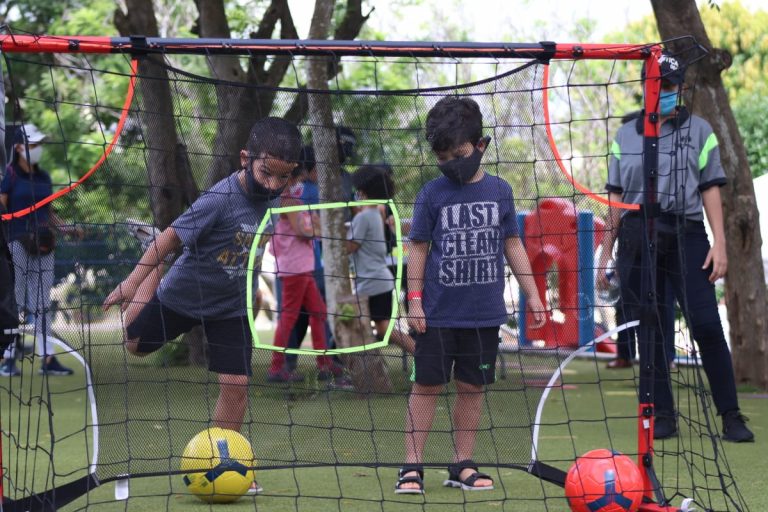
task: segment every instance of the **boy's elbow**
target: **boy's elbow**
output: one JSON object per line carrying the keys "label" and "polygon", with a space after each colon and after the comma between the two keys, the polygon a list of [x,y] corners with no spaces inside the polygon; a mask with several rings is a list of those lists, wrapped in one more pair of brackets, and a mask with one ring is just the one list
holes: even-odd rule
{"label": "boy's elbow", "polygon": [[172,226],[170,226],[164,230],[161,235],[162,241],[174,250],[179,247],[182,243],[180,238],[175,230]]}

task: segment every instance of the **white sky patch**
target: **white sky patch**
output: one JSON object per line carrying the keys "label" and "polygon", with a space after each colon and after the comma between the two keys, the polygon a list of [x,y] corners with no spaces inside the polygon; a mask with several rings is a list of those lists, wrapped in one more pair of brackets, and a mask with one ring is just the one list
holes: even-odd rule
{"label": "white sky patch", "polygon": [[[650,0],[487,0],[480,2],[456,0],[420,0],[411,5],[403,0],[369,0],[363,4],[364,13],[372,7],[376,8],[368,22],[369,27],[384,34],[387,40],[451,40],[444,37],[434,37],[451,32],[442,25],[448,24],[464,32],[469,40],[480,42],[509,40],[510,36],[520,34],[528,37],[509,42],[536,42],[540,40],[551,40],[564,43],[571,42],[591,43],[601,42],[606,34],[620,31],[631,22],[653,15]],[[300,37],[306,37],[314,7],[314,0],[288,0],[291,8]],[[573,41],[574,23],[586,19],[594,23],[592,34],[585,40]],[[768,9],[767,0],[741,0],[742,5],[753,11]]]}

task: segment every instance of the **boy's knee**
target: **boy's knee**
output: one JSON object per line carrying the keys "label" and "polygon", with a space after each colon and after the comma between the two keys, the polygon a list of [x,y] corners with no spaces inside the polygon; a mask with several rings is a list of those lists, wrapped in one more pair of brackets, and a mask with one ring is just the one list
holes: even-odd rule
{"label": "boy's knee", "polygon": [[471,384],[457,379],[455,382],[457,393],[464,393],[468,394],[477,393],[483,393],[483,386],[481,385]]}
{"label": "boy's knee", "polygon": [[249,377],[245,375],[219,374],[219,382],[222,394],[226,394],[231,397],[247,396],[247,394]]}
{"label": "boy's knee", "polygon": [[422,395],[436,395],[441,393],[444,389],[444,385],[440,384],[436,385],[426,385],[417,383],[413,383],[411,394]]}
{"label": "boy's knee", "polygon": [[140,339],[137,338],[133,339],[129,339],[125,336],[124,342],[126,349],[129,353],[138,357],[144,357],[148,355],[148,352],[142,352],[139,350],[139,346]]}

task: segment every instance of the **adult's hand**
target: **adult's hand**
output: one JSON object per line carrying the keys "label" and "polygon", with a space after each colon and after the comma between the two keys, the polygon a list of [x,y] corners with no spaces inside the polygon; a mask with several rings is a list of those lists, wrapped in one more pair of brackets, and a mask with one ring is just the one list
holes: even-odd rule
{"label": "adult's hand", "polygon": [[703,264],[702,269],[704,270],[712,266],[712,271],[709,277],[709,281],[713,283],[722,277],[724,277],[727,271],[728,263],[726,251],[724,243],[715,242],[715,243],[710,249]]}

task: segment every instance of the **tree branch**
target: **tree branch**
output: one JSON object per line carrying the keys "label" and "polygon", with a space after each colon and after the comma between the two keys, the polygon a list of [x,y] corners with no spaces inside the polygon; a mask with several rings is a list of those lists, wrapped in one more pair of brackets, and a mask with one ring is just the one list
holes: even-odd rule
{"label": "tree branch", "polygon": [[308,96],[306,92],[306,86],[299,86],[299,91],[295,96],[292,104],[289,108],[284,117],[288,121],[295,124],[299,124],[304,119],[308,112],[309,107],[308,100]]}
{"label": "tree branch", "polygon": [[358,36],[364,24],[369,18],[374,10],[373,7],[366,16],[362,14],[362,0],[347,0],[347,5],[345,15],[341,22],[336,28],[334,32],[334,39],[339,40],[353,40]]}
{"label": "tree branch", "polygon": [[[288,9],[286,0],[272,0],[265,12],[256,31],[250,33],[250,37],[254,39],[271,39],[278,21],[281,20],[283,11]],[[257,55],[251,58],[248,74],[248,81],[261,84],[266,82],[268,78],[267,72],[265,68],[266,58],[264,55]]]}
{"label": "tree branch", "polygon": [[[282,80],[291,62],[290,56],[277,56],[273,61],[261,83],[273,87],[278,86]],[[298,39],[298,34],[294,24],[290,8],[285,0],[280,0],[283,4],[280,18],[281,28],[280,38],[284,39]]]}
{"label": "tree branch", "polygon": [[[196,0],[199,15],[198,24],[198,35],[202,38],[218,38],[227,39],[231,37],[231,32],[229,27],[223,0]],[[245,78],[243,70],[237,57],[223,56],[209,57],[209,66],[215,78],[223,80],[242,82]]]}
{"label": "tree branch", "polygon": [[[341,40],[351,40],[356,38],[359,34],[363,26],[373,12],[373,8],[367,15],[362,15],[362,7],[361,0],[348,0],[347,5],[347,9],[344,18],[334,32],[334,39]],[[286,114],[286,119],[296,123],[300,122],[308,114],[308,102],[305,86],[301,85],[299,88],[301,92],[295,96],[292,104],[289,108]],[[340,72],[339,59],[329,60],[327,72],[330,81]]]}
{"label": "tree branch", "polygon": [[114,24],[121,36],[126,37],[131,34],[130,24],[127,16],[119,7],[115,9],[113,16],[113,20]]}

